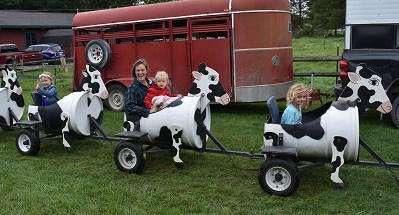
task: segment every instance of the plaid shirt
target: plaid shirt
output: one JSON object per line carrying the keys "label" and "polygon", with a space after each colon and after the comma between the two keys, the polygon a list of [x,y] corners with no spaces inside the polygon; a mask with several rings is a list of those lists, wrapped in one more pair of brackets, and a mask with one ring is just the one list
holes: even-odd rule
{"label": "plaid shirt", "polygon": [[[150,110],[146,108],[144,102],[144,98],[147,93],[147,91],[148,87],[141,81],[136,78],[135,78],[132,84],[126,89],[125,96],[125,112],[128,114],[135,115],[139,115],[144,117],[148,117],[149,113]],[[152,83],[150,80],[150,87]]]}

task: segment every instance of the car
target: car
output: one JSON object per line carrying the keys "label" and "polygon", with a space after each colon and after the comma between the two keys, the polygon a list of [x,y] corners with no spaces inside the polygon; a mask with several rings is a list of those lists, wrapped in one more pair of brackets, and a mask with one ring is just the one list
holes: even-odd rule
{"label": "car", "polygon": [[60,45],[53,43],[49,43],[47,44],[39,44],[31,45],[24,51],[29,51],[38,50],[42,52],[43,58],[47,60],[58,59],[62,57],[65,57],[65,53],[63,49],[62,49]]}
{"label": "car", "polygon": [[42,56],[41,51],[32,50],[30,51],[20,51],[16,44],[0,44],[0,65],[6,64],[10,65],[14,68],[16,67],[18,63],[26,62],[30,62],[40,61],[42,60]]}

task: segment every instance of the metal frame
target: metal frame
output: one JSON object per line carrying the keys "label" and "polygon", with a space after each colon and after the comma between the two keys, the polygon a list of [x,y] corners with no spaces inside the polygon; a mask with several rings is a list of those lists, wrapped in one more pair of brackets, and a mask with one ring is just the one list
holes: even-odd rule
{"label": "metal frame", "polygon": [[[247,152],[232,151],[225,148],[223,144],[212,134],[203,123],[201,126],[203,132],[214,142],[218,149],[209,148],[208,149],[205,142],[202,149],[195,149],[190,147],[184,146],[180,149],[201,151],[206,152],[220,154],[248,157],[252,159],[263,159],[265,160],[273,158],[273,157],[287,159],[291,159],[296,162],[303,161],[307,161],[311,163],[309,163],[297,166],[298,170],[301,171],[308,170],[324,166],[325,163],[330,163],[330,161],[321,159],[317,159],[297,158],[290,148],[282,146],[273,146],[267,150],[263,150],[262,153],[253,153],[253,151]],[[390,168],[392,167],[399,168],[399,163],[388,163],[382,158],[369,146],[361,139],[359,138],[360,145],[364,147],[378,162],[366,161],[360,161],[358,156],[358,160],[354,162],[348,162],[344,164],[363,166],[373,166],[386,167],[390,171],[392,175],[399,184],[399,179],[396,178]],[[174,151],[174,148],[162,149],[158,149],[151,151],[150,150],[155,148],[159,145],[155,144],[150,144],[142,150],[148,155],[155,154],[160,154]],[[138,137],[136,141],[140,142]],[[146,144],[144,143],[140,143],[141,145]],[[280,148],[277,151],[276,148]]]}
{"label": "metal frame", "polygon": [[[182,145],[181,149],[207,152],[212,153],[248,157],[252,159],[260,159],[267,160],[275,157],[277,158],[290,159],[294,161],[308,161],[312,163],[297,166],[299,171],[312,169],[324,166],[325,163],[330,163],[326,160],[316,159],[296,158],[295,153],[291,148],[280,146],[272,146],[269,148],[265,147],[262,151],[262,153],[254,153],[252,149],[248,152],[232,151],[227,149],[210,131],[204,124],[201,124],[201,129],[215,144],[219,148],[207,148],[206,141],[201,149],[196,149],[188,146]],[[88,136],[75,134],[73,135],[67,135],[66,138],[90,138],[111,141],[124,141],[128,139],[134,140],[141,145],[148,145],[143,148],[143,152],[148,155],[169,153],[175,150],[175,148],[156,149],[154,149],[160,145],[153,143],[146,143],[140,142],[140,139],[148,135],[146,132],[132,131],[122,132],[116,135],[118,137],[109,137],[106,133],[92,116],[88,115],[90,119],[90,124],[91,130],[95,131],[97,130],[103,136],[99,136],[94,132]],[[364,161],[358,160],[354,162],[348,162],[345,164],[364,166],[373,166],[386,167],[391,173],[395,180],[399,181],[394,175],[390,168],[392,167],[399,168],[399,163],[388,163],[372,149],[363,140],[359,138],[360,145],[364,147],[378,162]],[[39,125],[43,124],[43,122],[35,121],[18,121],[16,123],[21,130],[23,125],[32,127],[38,138],[39,136]],[[39,138],[40,142],[52,141],[53,140],[62,139],[62,137],[58,137],[63,133],[51,134],[41,138]],[[10,109],[10,115],[16,118],[15,114]]]}
{"label": "metal frame", "polygon": [[[96,121],[95,118],[90,115],[87,116],[90,118],[90,126],[91,130],[96,131],[97,129],[102,136],[99,136],[94,132],[88,136],[87,135],[73,134],[69,134],[64,137],[68,139],[71,138],[86,138],[99,139],[109,141],[122,141],[125,139],[113,137],[108,136],[107,134]],[[40,141],[40,142],[44,142],[56,140],[62,140],[62,137],[59,136],[63,134],[61,132],[59,133],[50,134],[43,137],[40,137],[39,126],[43,124],[43,122],[37,121],[28,120],[24,121],[20,121],[16,123],[21,129],[25,126],[31,127],[34,131]],[[91,129],[94,128],[96,129]]]}
{"label": "metal frame", "polygon": [[1,128],[4,129],[18,129],[22,128],[21,126],[13,126],[14,123],[13,122],[15,121],[17,125],[18,125],[19,118],[18,120],[18,118],[15,114],[10,107],[8,107],[9,115],[9,117],[10,125],[1,125]]}

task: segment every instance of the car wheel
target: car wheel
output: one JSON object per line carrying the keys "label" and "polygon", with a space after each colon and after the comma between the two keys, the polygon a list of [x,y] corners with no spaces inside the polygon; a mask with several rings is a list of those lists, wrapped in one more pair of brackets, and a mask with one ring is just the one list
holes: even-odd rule
{"label": "car wheel", "polygon": [[39,152],[40,146],[40,142],[39,138],[36,137],[36,135],[34,131],[30,129],[22,129],[17,133],[16,140],[16,146],[21,155],[35,155]]}
{"label": "car wheel", "polygon": [[139,145],[128,141],[124,141],[124,142],[119,143],[114,152],[114,160],[119,170],[126,173],[140,173],[143,169],[145,165],[145,161],[142,149]]}
{"label": "car wheel", "polygon": [[105,67],[110,61],[112,56],[112,52],[110,46],[105,40],[99,39],[95,39],[90,41],[87,45],[85,49],[85,53],[87,62],[89,63],[97,69],[99,69]]}
{"label": "car wheel", "polygon": [[391,119],[394,125],[398,128],[399,128],[399,96],[397,96],[394,100],[392,106],[393,106],[392,108],[391,115]]}
{"label": "car wheel", "polygon": [[290,195],[295,192],[298,187],[299,183],[299,172],[298,168],[289,162],[285,160],[279,159],[272,159],[265,162],[260,169],[258,179],[259,183],[263,190],[273,195],[282,196],[286,196]]}
{"label": "car wheel", "polygon": [[120,112],[124,110],[124,109],[125,89],[126,88],[118,84],[113,84],[115,85],[111,85],[108,89],[109,96],[108,97],[105,101],[105,106],[109,109],[115,111]]}

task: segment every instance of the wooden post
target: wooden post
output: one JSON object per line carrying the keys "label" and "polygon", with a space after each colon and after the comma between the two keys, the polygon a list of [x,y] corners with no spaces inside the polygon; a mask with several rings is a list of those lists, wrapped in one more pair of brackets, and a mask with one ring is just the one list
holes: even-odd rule
{"label": "wooden post", "polygon": [[62,66],[64,66],[64,72],[68,72],[68,68],[66,66],[66,58],[65,57],[61,57],[60,60]]}

